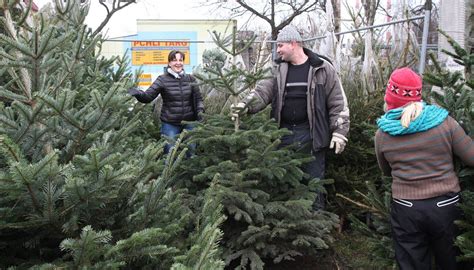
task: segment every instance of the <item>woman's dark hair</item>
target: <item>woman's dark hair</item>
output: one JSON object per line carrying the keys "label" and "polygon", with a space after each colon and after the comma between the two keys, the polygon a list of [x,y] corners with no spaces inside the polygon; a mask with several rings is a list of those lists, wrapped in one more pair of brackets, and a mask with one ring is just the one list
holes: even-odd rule
{"label": "woman's dark hair", "polygon": [[182,58],[183,62],[185,59],[185,54],[182,52],[178,50],[173,50],[169,53],[168,58],[168,62],[170,62],[174,60],[176,60],[176,55],[179,54],[183,57]]}

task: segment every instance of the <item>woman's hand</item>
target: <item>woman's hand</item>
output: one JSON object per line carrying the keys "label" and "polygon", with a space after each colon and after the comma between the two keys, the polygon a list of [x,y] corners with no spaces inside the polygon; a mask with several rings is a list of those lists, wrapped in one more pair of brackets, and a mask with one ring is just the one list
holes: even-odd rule
{"label": "woman's hand", "polygon": [[135,87],[132,87],[128,89],[128,94],[129,94],[133,96],[140,94],[142,91]]}

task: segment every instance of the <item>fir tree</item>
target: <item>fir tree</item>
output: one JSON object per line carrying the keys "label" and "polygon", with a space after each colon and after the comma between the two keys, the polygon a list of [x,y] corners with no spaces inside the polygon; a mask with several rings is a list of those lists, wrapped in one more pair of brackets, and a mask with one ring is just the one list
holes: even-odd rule
{"label": "fir tree", "polygon": [[239,131],[235,132],[232,121],[225,115],[217,115],[209,116],[205,123],[199,126],[190,133],[191,141],[197,143],[196,157],[182,162],[182,179],[189,179],[192,175],[192,181],[180,181],[178,185],[188,188],[193,193],[199,194],[205,189],[216,175],[220,176],[217,188],[228,219],[223,225],[224,234],[223,238],[224,258],[227,265],[253,269],[263,269],[265,261],[269,260],[277,263],[283,260],[290,260],[300,255],[316,254],[318,249],[326,249],[332,240],[331,232],[337,225],[338,219],[336,215],[323,211],[312,212],[311,207],[315,197],[314,191],[323,189],[322,182],[311,181],[306,185],[303,180],[305,176],[300,167],[312,157],[297,156],[290,148],[279,149],[280,137],[289,131],[278,129],[274,121],[268,119],[268,110],[252,117],[244,118]]}
{"label": "fir tree", "polygon": [[[106,59],[98,55],[102,40],[100,36],[95,36],[83,25],[88,6],[81,6],[75,1],[68,1],[68,5],[60,5],[49,15],[38,13],[35,24],[26,25],[20,23],[22,16],[12,16],[8,5],[2,6],[2,20],[6,30],[0,36],[0,76],[5,83],[0,86],[0,236],[0,268],[15,266],[22,268],[52,269],[56,268],[95,269],[141,268],[146,269],[168,268],[186,253],[189,247],[201,244],[193,241],[211,241],[203,237],[188,238],[195,225],[195,216],[189,206],[187,191],[173,187],[177,168],[185,155],[186,149],[178,151],[179,146],[169,155],[163,156],[163,144],[139,129],[142,107],[134,107],[126,91],[136,79],[126,68],[127,60],[123,58]],[[201,230],[204,235],[209,230]],[[213,258],[212,253],[205,258]]]}
{"label": "fir tree", "polygon": [[[209,184],[218,174],[219,180],[216,186],[216,191],[223,204],[223,210],[228,218],[223,224],[223,258],[228,266],[238,269],[263,269],[266,262],[278,263],[284,260],[292,260],[296,257],[309,254],[316,255],[320,249],[326,249],[332,240],[331,232],[337,225],[338,217],[330,212],[312,210],[312,204],[316,195],[315,191],[324,190],[323,181],[309,180],[300,168],[313,157],[296,154],[291,147],[279,148],[281,136],[288,134],[288,130],[278,128],[274,120],[269,119],[269,109],[254,115],[244,117],[233,122],[228,115],[220,114],[208,115],[206,120],[190,132],[190,142],[196,143],[197,147],[194,158],[182,162],[182,181],[177,182],[180,187],[186,187],[193,194],[199,195],[208,189]],[[240,94],[247,94],[257,81],[266,77],[268,70],[258,69],[252,72],[246,72],[233,61],[225,69],[221,56],[203,68],[206,74],[195,74],[203,83],[230,96],[233,103],[238,103]],[[233,34],[228,37],[215,36],[216,44],[234,60],[240,52],[236,47],[239,43],[234,30]]]}
{"label": "fir tree", "polygon": [[[451,56],[456,63],[464,67],[464,72],[452,72],[442,69],[437,60],[431,54],[430,56],[435,66],[435,71],[424,74],[424,80],[439,88],[431,92],[431,96],[434,102],[448,110],[451,116],[457,120],[464,129],[467,134],[473,137],[474,133],[474,78],[473,74],[474,62],[474,53],[468,51],[460,46],[457,42],[442,31],[440,31],[447,39],[454,52],[443,50],[443,52]],[[456,223],[463,229],[463,233],[456,238],[456,243],[460,248],[463,254],[460,258],[474,264],[474,184],[472,180],[474,177],[474,169],[466,167],[458,161],[456,166],[457,174],[461,181],[462,195],[462,199],[461,207],[464,212],[464,219]]]}
{"label": "fir tree", "polygon": [[[428,99],[449,110],[451,116],[457,120],[471,137],[474,130],[474,111],[473,102],[474,94],[472,90],[474,85],[472,78],[472,69],[474,62],[474,55],[469,53],[461,47],[450,37],[446,36],[455,52],[443,51],[453,57],[455,62],[465,67],[465,72],[450,72],[442,69],[434,55],[429,55],[434,64],[434,71],[425,73],[424,80],[437,87],[430,94]],[[371,267],[395,268],[393,245],[390,230],[390,183],[385,180],[388,178],[382,178],[382,183],[367,181],[368,192],[365,194],[357,191],[363,199],[357,200],[351,199],[339,194],[338,195],[370,213],[365,222],[361,222],[359,217],[351,215],[352,226],[360,233],[366,236],[370,244],[372,263]],[[462,200],[461,207],[464,212],[464,219],[456,222],[465,231],[454,241],[460,248],[463,254],[459,259],[474,262],[474,217],[474,186],[472,180],[474,173],[473,168],[468,168],[457,162],[457,174],[461,181],[463,202]]]}
{"label": "fir tree", "polygon": [[226,218],[222,213],[223,209],[221,196],[217,188],[217,184],[220,178],[220,174],[216,174],[209,189],[205,192],[204,203],[195,231],[192,236],[194,244],[182,258],[177,258],[178,261],[182,261],[182,263],[175,263],[171,269],[176,270],[188,270],[192,269],[199,270],[216,269],[214,270],[224,269],[224,263],[221,258],[221,250],[220,243],[223,233],[220,227]]}
{"label": "fir tree", "polygon": [[362,221],[360,216],[355,214],[349,214],[349,218],[351,222],[351,226],[355,232],[360,234],[366,237],[367,248],[370,252],[368,255],[368,263],[362,267],[381,269],[396,269],[395,255],[394,246],[391,234],[390,212],[391,198],[391,177],[383,177],[374,181],[366,181],[365,186],[368,192],[355,191],[360,199],[356,200],[348,198],[340,194],[337,195],[343,198],[366,212]]}
{"label": "fir tree", "polygon": [[[57,254],[60,241],[71,233],[78,233],[81,227],[91,223],[100,227],[112,221],[113,217],[102,211],[117,203],[119,187],[127,188],[122,181],[132,179],[133,175],[126,163],[126,155],[116,154],[122,150],[122,142],[139,122],[128,118],[126,96],[119,93],[131,76],[115,76],[111,66],[113,61],[97,57],[95,50],[100,42],[100,38],[88,38],[89,32],[82,24],[76,24],[65,15],[68,11],[57,9],[58,17],[46,18],[40,16],[36,26],[19,25],[9,14],[10,10],[5,7],[3,20],[8,30],[0,36],[2,60],[0,64],[2,76],[7,83],[0,88],[0,94],[4,100],[0,113],[2,145],[1,207],[2,223],[2,256],[7,264],[21,262],[21,258],[53,259]],[[78,8],[75,18],[85,18],[85,14]]]}
{"label": "fir tree", "polygon": [[[231,35],[225,36],[221,33],[213,32],[212,37],[217,46],[224,53],[219,53],[219,51],[213,53],[214,57],[207,64],[203,66],[201,72],[194,75],[202,82],[209,87],[230,96],[230,103],[236,105],[240,99],[239,96],[245,94],[254,87],[257,81],[262,79],[267,76],[268,69],[258,69],[251,71],[247,71],[243,65],[237,61],[239,55],[250,47],[257,36],[253,36],[247,40],[237,40],[237,33],[236,26],[233,26]],[[240,123],[239,117],[234,119],[235,123],[235,130],[238,130]],[[228,55],[230,59],[226,59]],[[226,61],[230,62],[227,65]]]}

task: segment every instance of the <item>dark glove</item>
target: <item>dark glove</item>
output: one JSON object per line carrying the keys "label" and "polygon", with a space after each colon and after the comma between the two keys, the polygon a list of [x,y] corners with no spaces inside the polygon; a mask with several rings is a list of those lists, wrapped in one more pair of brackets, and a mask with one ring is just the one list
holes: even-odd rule
{"label": "dark glove", "polygon": [[135,87],[130,88],[128,89],[128,93],[133,96],[140,94],[141,90],[140,90]]}
{"label": "dark glove", "polygon": [[198,110],[196,119],[198,122],[202,122],[203,120],[203,111],[199,111]]}

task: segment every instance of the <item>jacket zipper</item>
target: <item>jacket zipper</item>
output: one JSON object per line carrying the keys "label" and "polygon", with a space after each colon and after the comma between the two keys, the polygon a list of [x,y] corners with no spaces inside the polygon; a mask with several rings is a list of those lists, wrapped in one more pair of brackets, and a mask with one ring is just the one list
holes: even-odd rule
{"label": "jacket zipper", "polygon": [[[310,71],[308,76],[310,76],[308,79],[310,83],[308,85],[308,94],[310,98],[308,102],[309,106],[309,110],[312,112],[315,112],[316,108],[314,97],[316,89],[316,73],[321,67],[322,66],[314,67],[310,66]],[[313,124],[315,118],[314,114],[310,114],[312,115],[308,115],[309,124],[310,128],[310,135],[312,139],[311,141],[312,145],[312,153],[314,146],[314,140],[313,136],[314,132],[314,128],[315,128]],[[310,90],[313,88],[313,90],[314,91]],[[313,87],[313,83],[314,85],[314,89]]]}
{"label": "jacket zipper", "polygon": [[181,120],[184,120],[184,99],[182,85],[182,81],[181,79],[177,79],[179,80],[179,86],[181,98]]}

